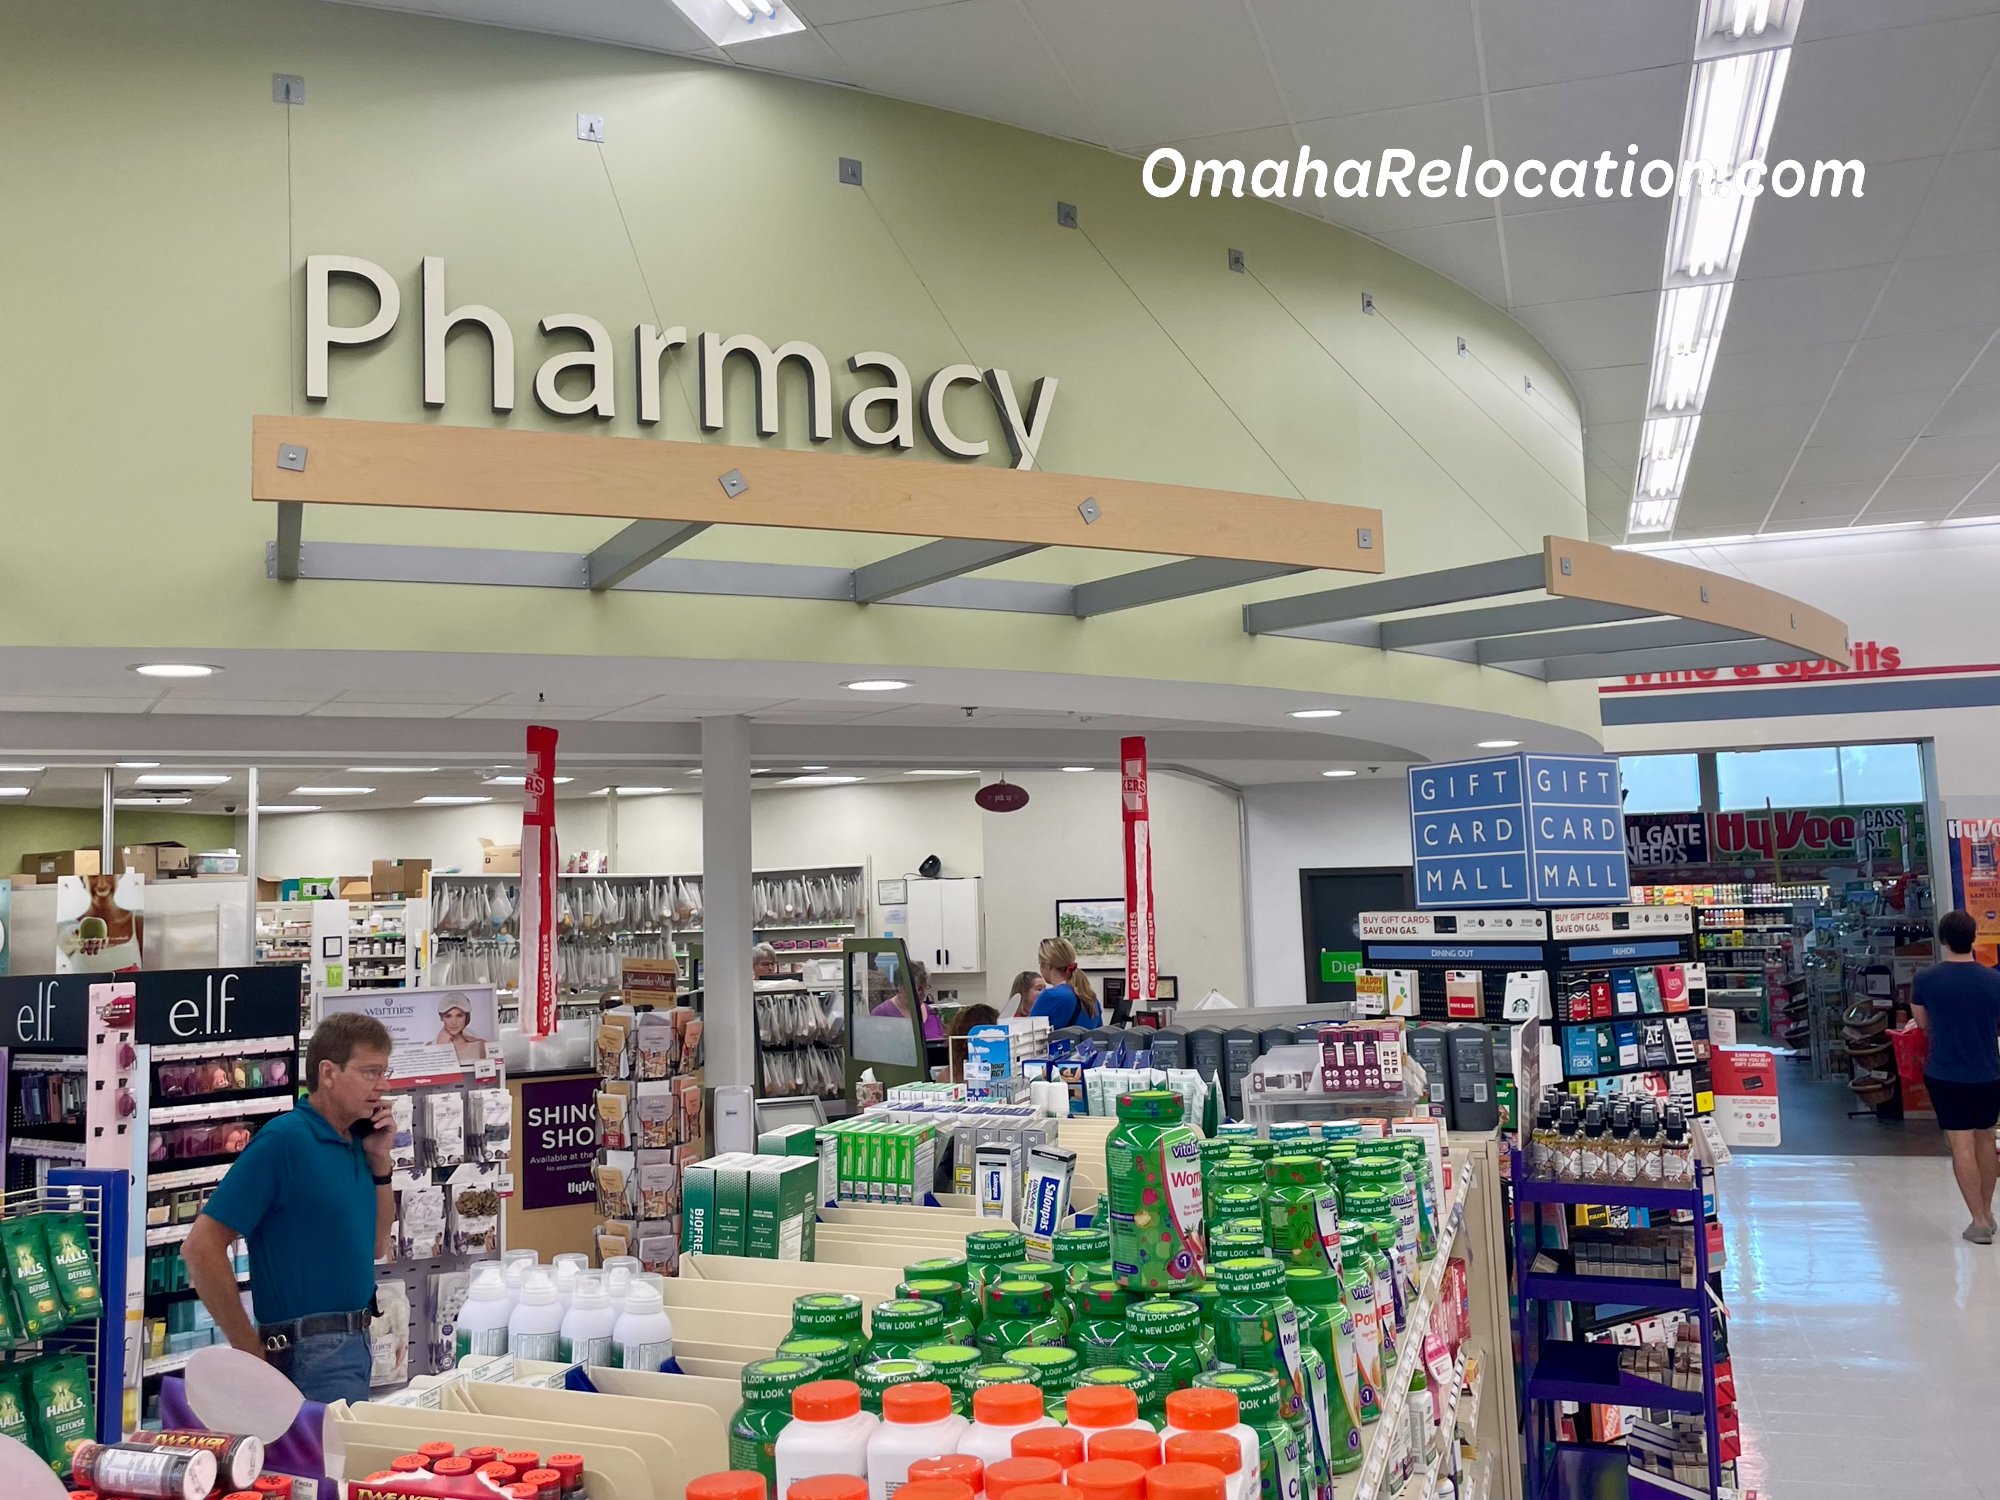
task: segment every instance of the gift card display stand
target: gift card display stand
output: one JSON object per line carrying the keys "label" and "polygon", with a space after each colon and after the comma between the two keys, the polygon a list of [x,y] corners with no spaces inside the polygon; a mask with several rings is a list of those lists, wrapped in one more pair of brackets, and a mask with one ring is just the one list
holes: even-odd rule
{"label": "gift card display stand", "polygon": [[678,1272],[685,1169],[704,1158],[702,1019],[698,1011],[662,995],[664,1003],[627,1005],[605,1012],[599,1024],[596,1061],[600,1084],[595,1100],[599,1149],[593,1173],[600,1224],[595,1240],[599,1257],[635,1255],[646,1269],[670,1276]]}

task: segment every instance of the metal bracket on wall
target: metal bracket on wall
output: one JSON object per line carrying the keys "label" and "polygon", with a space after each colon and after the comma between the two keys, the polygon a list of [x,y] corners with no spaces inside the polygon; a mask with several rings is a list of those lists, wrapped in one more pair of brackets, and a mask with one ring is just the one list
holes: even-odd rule
{"label": "metal bracket on wall", "polygon": [[301,75],[272,74],[272,101],[282,105],[301,106],[305,103],[305,81]]}
{"label": "metal bracket on wall", "polygon": [[1077,210],[1075,205],[1059,201],[1056,206],[1056,220],[1059,227],[1074,229],[1079,227]]}
{"label": "metal bracket on wall", "polygon": [[863,186],[863,167],[860,159],[841,157],[838,161],[838,180],[842,185]]}

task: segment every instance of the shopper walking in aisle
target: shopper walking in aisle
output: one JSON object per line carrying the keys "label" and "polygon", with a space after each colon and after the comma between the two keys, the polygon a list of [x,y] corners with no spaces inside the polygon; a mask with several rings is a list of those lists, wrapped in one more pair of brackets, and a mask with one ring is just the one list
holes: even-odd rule
{"label": "shopper walking in aisle", "polygon": [[1101,1005],[1088,976],[1080,971],[1076,952],[1070,941],[1060,938],[1048,938],[1041,943],[1038,955],[1041,975],[1047,986],[1034,1001],[1029,1015],[1046,1018],[1055,1029],[1075,1026],[1094,1030],[1101,1026]]}
{"label": "shopper walking in aisle", "polygon": [[1992,1244],[1995,1238],[1994,1199],[2000,1160],[1996,1155],[1995,1130],[2000,1123],[2000,973],[1977,962],[1973,953],[1978,926],[1968,912],[1954,909],[1939,921],[1938,934],[1945,951],[1941,962],[1915,980],[1914,1017],[1929,1038],[1929,1056],[1924,1075],[1939,1125],[1949,1140],[1955,1179],[1972,1217],[1961,1237],[1977,1244]]}
{"label": "shopper walking in aisle", "polygon": [[[367,1400],[371,1370],[368,1326],[374,1299],[374,1262],[387,1248],[395,1207],[390,1171],[393,1120],[382,1094],[392,1043],[387,1029],[372,1017],[342,1012],[322,1019],[305,1054],[309,1097],[259,1131],[209,1198],[182,1248],[190,1282],[232,1346],[269,1360],[312,1401]],[[243,1307],[229,1248],[237,1238],[247,1239],[256,1324]]]}

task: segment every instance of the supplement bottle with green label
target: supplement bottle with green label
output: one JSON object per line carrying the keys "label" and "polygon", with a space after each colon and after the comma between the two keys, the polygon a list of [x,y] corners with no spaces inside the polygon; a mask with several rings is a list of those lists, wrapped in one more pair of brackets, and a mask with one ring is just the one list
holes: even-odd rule
{"label": "supplement bottle with green label", "polygon": [[1060,1323],[1065,1339],[1072,1319],[1068,1303],[1069,1282],[1066,1269],[1052,1262],[1018,1260],[1002,1265],[999,1269],[1000,1278],[1007,1280],[1031,1280],[1040,1282],[1050,1288],[1051,1296],[1051,1314]]}
{"label": "supplement bottle with green label", "polygon": [[1370,1252],[1362,1244],[1359,1225],[1342,1224],[1343,1254],[1342,1287],[1352,1321],[1356,1356],[1359,1406],[1364,1424],[1379,1420],[1383,1369],[1381,1361],[1379,1323],[1375,1301]]}
{"label": "supplement bottle with green label", "polygon": [[1344,1300],[1339,1276],[1317,1267],[1297,1267],[1287,1270],[1287,1288],[1300,1313],[1306,1345],[1317,1352],[1325,1367],[1325,1434],[1327,1467],[1332,1474],[1352,1472],[1362,1461],[1358,1368],[1353,1346],[1351,1317]]}
{"label": "supplement bottle with green label", "polygon": [[1435,1254],[1436,1249],[1438,1205],[1432,1201],[1432,1181],[1427,1144],[1420,1137],[1406,1135],[1391,1137],[1391,1141],[1399,1150],[1413,1175],[1419,1219],[1418,1224],[1421,1257],[1427,1260]]}
{"label": "supplement bottle with green label", "polygon": [[1164,1392],[1159,1390],[1156,1373],[1133,1364],[1102,1366],[1080,1372],[1072,1389],[1076,1391],[1101,1387],[1123,1388],[1132,1391],[1137,1403],[1140,1421],[1157,1429],[1156,1409],[1164,1402]]}
{"label": "supplement bottle with green label", "polygon": [[931,1301],[939,1304],[944,1313],[944,1336],[941,1342],[971,1346],[974,1340],[974,1326],[963,1310],[961,1301],[962,1289],[957,1283],[939,1279],[923,1279],[902,1282],[897,1289],[898,1298]]}
{"label": "supplement bottle with green label", "polygon": [[1214,1269],[1220,1296],[1215,1313],[1216,1358],[1220,1368],[1262,1370],[1278,1378],[1280,1416],[1289,1423],[1303,1422],[1306,1391],[1299,1315],[1287,1292],[1285,1270],[1280,1261],[1267,1257],[1222,1261]]}
{"label": "supplement bottle with green label", "polygon": [[945,1385],[952,1393],[954,1409],[959,1415],[970,1415],[971,1373],[980,1366],[985,1357],[979,1350],[967,1344],[942,1343],[922,1346],[913,1351],[912,1358],[931,1367],[933,1373],[931,1378]]}
{"label": "supplement bottle with green label", "polygon": [[1202,1280],[1204,1267],[1203,1199],[1199,1136],[1182,1122],[1182,1096],[1169,1090],[1141,1090],[1118,1097],[1118,1124],[1107,1139],[1106,1152],[1112,1259],[1118,1281],[1133,1289],[1150,1293],[1169,1292]]}
{"label": "supplement bottle with green label", "polygon": [[1134,1303],[1127,1311],[1126,1320],[1130,1338],[1129,1363],[1154,1374],[1154,1405],[1142,1404],[1142,1413],[1155,1423],[1164,1421],[1164,1402],[1167,1392],[1192,1386],[1196,1377],[1212,1367],[1212,1347],[1205,1349],[1199,1313],[1193,1304],[1179,1299],[1164,1298]]}
{"label": "supplement bottle with green label", "polygon": [[776,1485],[775,1445],[779,1434],[792,1420],[791,1402],[793,1390],[799,1385],[823,1378],[819,1366],[809,1359],[773,1358],[746,1363],[741,1376],[743,1403],[732,1420],[728,1434],[729,1467],[733,1470],[762,1473],[768,1485]]}
{"label": "supplement bottle with green label", "polygon": [[946,1255],[916,1261],[906,1266],[903,1273],[907,1281],[951,1281],[960,1288],[960,1312],[976,1323],[978,1315],[978,1299],[971,1292],[971,1266],[964,1256]]}
{"label": "supplement bottle with green label", "polygon": [[1364,1232],[1375,1254],[1374,1268],[1378,1309],[1382,1308],[1386,1297],[1387,1312],[1383,1319],[1384,1361],[1385,1368],[1398,1362],[1400,1347],[1408,1315],[1409,1289],[1403,1275],[1396,1244],[1396,1226],[1383,1221],[1363,1221]]}
{"label": "supplement bottle with green label", "polygon": [[1320,1205],[1325,1190],[1324,1165],[1314,1157],[1294,1155],[1274,1158],[1269,1169],[1269,1186],[1266,1205],[1271,1255],[1291,1265],[1324,1266],[1327,1262],[1321,1239]]}
{"label": "supplement bottle with green label", "polygon": [[[859,1297],[841,1292],[800,1295],[793,1303],[791,1333],[794,1337],[836,1337],[848,1342],[853,1356],[859,1356],[867,1343],[863,1331],[863,1303]],[[846,1377],[829,1375],[829,1379]]]}
{"label": "supplement bottle with green label", "polygon": [[1075,1301],[1078,1316],[1071,1329],[1068,1343],[1081,1355],[1085,1367],[1128,1362],[1130,1342],[1124,1321],[1130,1294],[1114,1280],[1093,1280],[1080,1288]]}
{"label": "supplement bottle with green label", "polygon": [[1230,1391],[1238,1398],[1240,1421],[1256,1433],[1260,1449],[1261,1500],[1307,1500],[1301,1451],[1297,1431],[1279,1414],[1280,1385],[1276,1377],[1266,1371],[1246,1370],[1213,1371],[1198,1378],[1197,1385]]}
{"label": "supplement bottle with green label", "polygon": [[1043,1345],[1061,1345],[1064,1332],[1052,1313],[1053,1295],[1048,1285],[1040,1280],[1011,1279],[994,1281],[987,1288],[985,1314],[977,1332],[977,1347],[990,1359],[1000,1359],[1015,1349]]}
{"label": "supplement bottle with green label", "polygon": [[1053,1404],[1062,1400],[1077,1382],[1086,1367],[1082,1357],[1075,1349],[1054,1345],[1030,1345],[1017,1348],[1006,1356],[1008,1363],[1017,1365],[1029,1371],[1029,1381],[1042,1392],[1047,1403]]}
{"label": "supplement bottle with green label", "polygon": [[1093,1267],[1109,1259],[1110,1237],[1108,1229],[1093,1226],[1058,1230],[1051,1238],[1053,1263],[1064,1270],[1066,1279],[1065,1300],[1070,1303],[1073,1322],[1075,1296],[1080,1287],[1094,1278]]}
{"label": "supplement bottle with green label", "polygon": [[892,1386],[914,1382],[932,1381],[935,1377],[931,1366],[913,1358],[891,1358],[869,1361],[856,1370],[855,1381],[860,1390],[863,1409],[880,1416],[883,1393]]}
{"label": "supplement bottle with green label", "polygon": [[868,1348],[869,1360],[910,1358],[916,1346],[946,1342],[944,1335],[945,1314],[942,1305],[927,1299],[906,1299],[881,1302],[874,1309],[871,1321],[872,1335]]}
{"label": "supplement bottle with green label", "polygon": [[[1234,1225],[1252,1226],[1261,1238],[1266,1230],[1264,1190],[1261,1185],[1221,1184],[1206,1189],[1206,1224],[1211,1240]],[[1262,1170],[1253,1159],[1243,1158],[1243,1164],[1262,1177]]]}
{"label": "supplement bottle with green label", "polygon": [[828,1336],[793,1336],[778,1344],[774,1353],[781,1358],[809,1359],[820,1365],[821,1373],[815,1378],[825,1380],[852,1380],[855,1367],[855,1350],[844,1339]]}
{"label": "supplement bottle with green label", "polygon": [[1197,1308],[1201,1318],[1204,1346],[1207,1357],[1213,1364],[1214,1336],[1214,1310],[1221,1297],[1213,1281],[1206,1281],[1199,1286],[1187,1287],[1170,1294],[1175,1299],[1189,1302]]}
{"label": "supplement bottle with green label", "polygon": [[1255,1258],[1265,1256],[1267,1249],[1265,1234],[1258,1221],[1232,1221],[1218,1227],[1210,1243],[1211,1265],[1227,1259]]}
{"label": "supplement bottle with green label", "polygon": [[974,1392],[986,1385],[1003,1384],[1033,1383],[1030,1371],[1024,1366],[1010,1362],[989,1362],[973,1365],[965,1374],[965,1385],[969,1392]]}
{"label": "supplement bottle with green label", "polygon": [[976,1229],[966,1235],[966,1258],[968,1265],[968,1289],[983,1318],[986,1304],[984,1289],[987,1283],[999,1279],[997,1272],[1001,1265],[1021,1260],[1025,1253],[1025,1237],[1019,1230],[1009,1228]]}

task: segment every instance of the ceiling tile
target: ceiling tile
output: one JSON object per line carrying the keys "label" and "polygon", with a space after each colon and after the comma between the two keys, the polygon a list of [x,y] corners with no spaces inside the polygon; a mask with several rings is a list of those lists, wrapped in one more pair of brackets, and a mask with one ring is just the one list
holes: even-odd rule
{"label": "ceiling tile", "polygon": [[1731,351],[1725,334],[1724,348],[1718,356],[1704,408],[1709,411],[1823,400],[1832,387],[1849,344],[1836,343]]}
{"label": "ceiling tile", "polygon": [[[1115,148],[1132,150],[1160,141],[1281,124],[1287,119],[1262,48],[1239,0],[1038,0],[1021,0]],[[1004,86],[1012,83],[990,57],[976,60]],[[961,10],[997,9],[967,4]]]}
{"label": "ceiling tile", "polygon": [[817,26],[907,12],[953,4],[958,0],[786,0],[790,7],[798,16]]}
{"label": "ceiling tile", "polygon": [[1888,263],[1739,281],[1732,295],[1722,346],[1724,353],[1811,342],[1832,342],[1859,337],[1890,269]]}
{"label": "ceiling tile", "polygon": [[1958,516],[2000,514],[2000,474],[1992,475],[1965,497],[1954,513]]}
{"label": "ceiling tile", "polygon": [[1657,318],[1659,295],[1652,291],[1514,307],[1511,314],[1557,356],[1568,372],[1649,360]]}
{"label": "ceiling tile", "polygon": [[[377,704],[394,703],[431,704],[440,695],[436,685],[425,687],[400,687],[389,684],[372,684],[365,687],[344,689],[337,695],[341,700]],[[483,692],[476,693],[463,683],[459,685],[462,707],[485,701],[488,695]]]}
{"label": "ceiling tile", "polygon": [[1924,431],[1946,394],[1944,389],[1902,391],[1868,395],[1851,393],[1842,388],[1829,399],[1820,418],[1820,429],[1858,441],[1885,439],[1909,439]]}
{"label": "ceiling tile", "polygon": [[1916,441],[1896,470],[1897,479],[1972,473],[1982,475],[2000,463],[2000,431],[1947,436],[1926,436]]}
{"label": "ceiling tile", "polygon": [[1504,305],[1506,294],[1500,266],[1498,232],[1494,218],[1378,234],[1381,243],[1443,274],[1495,305]]}
{"label": "ceiling tile", "polygon": [[1851,32],[1888,27],[1919,25],[1934,21],[2000,12],[2000,0],[1896,0],[1890,5],[1881,0],[1812,0],[1805,8],[1800,25],[1800,39],[1809,40]]}
{"label": "ceiling tile", "polygon": [[502,719],[528,721],[544,718],[557,721],[573,721],[594,719],[613,711],[603,705],[526,704],[520,703],[494,702],[466,709],[454,717],[466,719]]}
{"label": "ceiling tile", "polygon": [[1966,252],[1989,251],[2000,241],[2000,150],[1987,150],[1951,156],[1945,162],[1903,249],[1908,256],[1935,256]]}
{"label": "ceiling tile", "polygon": [[311,711],[311,716],[369,718],[447,718],[462,714],[479,705],[430,701],[420,702],[364,702],[342,699],[320,705]]}
{"label": "ceiling tile", "polygon": [[[827,25],[820,32],[861,86],[872,91],[1081,140],[1102,140],[1102,132],[1050,58],[1049,52],[1023,13],[1012,6],[962,2]],[[1198,134],[1198,129],[1183,129],[1169,134]]]}
{"label": "ceiling tile", "polygon": [[1979,432],[2000,432],[2000,383],[1964,385],[1950,394],[1924,431],[1937,436]]}
{"label": "ceiling tile", "polygon": [[1824,524],[1848,521],[1865,507],[1878,487],[1876,482],[1846,484],[1828,483],[1809,485],[1792,484],[1785,487],[1771,510],[1768,526],[1779,529],[1808,519]]}
{"label": "ceiling tile", "polygon": [[187,715],[252,715],[297,716],[308,714],[318,707],[322,700],[317,699],[298,701],[180,699],[169,697],[156,704],[151,711],[156,714]]}
{"label": "ceiling tile", "polygon": [[1395,3],[1331,6],[1323,0],[1249,0],[1269,51],[1272,65],[1294,119],[1307,120],[1440,100],[1475,97],[1481,92],[1469,0],[1399,0]]}
{"label": "ceiling tile", "polygon": [[1528,87],[1567,79],[1602,75],[1687,62],[1691,57],[1695,29],[1689,8],[1653,0],[1477,0],[1488,87],[1496,91]]}
{"label": "ceiling tile", "polygon": [[1857,159],[1867,164],[1870,192],[1879,163],[1939,155],[1951,149],[1962,118],[1975,98],[1989,61],[2000,46],[2000,14],[1932,25],[1885,28],[1797,45],[1793,52],[1768,159],[1797,158],[1809,164],[1822,159]]}
{"label": "ceiling tile", "polygon": [[1668,216],[1665,201],[1596,202],[1505,216],[1504,229],[1514,299],[1528,304],[1656,289],[1661,281]]}
{"label": "ceiling tile", "polygon": [[575,37],[656,51],[681,53],[710,50],[710,40],[671,5],[655,0],[592,0],[553,8],[544,0],[427,0],[426,8],[449,17],[486,24]]}
{"label": "ceiling tile", "polygon": [[1915,333],[1979,324],[1990,328],[2000,321],[2000,251],[1988,247],[1966,254],[1922,258],[1904,257],[1897,262],[1882,299],[1867,329],[1871,335]]}
{"label": "ceiling tile", "polygon": [[1940,387],[1948,388],[1961,378],[1986,344],[1990,329],[1974,328],[1864,339],[1855,344],[1839,385],[1843,393],[1865,395]]}
{"label": "ceiling tile", "polygon": [[1794,453],[1806,440],[1821,409],[1820,402],[1800,402],[1725,409],[1710,409],[1704,414],[1697,438],[1697,450],[1720,457],[1735,458],[1773,453]]}
{"label": "ceiling tile", "polygon": [[[1689,67],[1678,65],[1578,79],[1493,94],[1491,101],[1495,157],[1510,164],[1532,159],[1551,164],[1566,158],[1590,162],[1609,151],[1617,165],[1605,178],[1614,189],[1620,184],[1629,144],[1637,144],[1639,164],[1655,157],[1673,158],[1677,153],[1689,82]],[[1500,200],[1505,212],[1524,212],[1566,201],[1547,198],[1525,199],[1510,193]]]}
{"label": "ceiling tile", "polygon": [[1874,165],[1867,171],[1865,196],[1779,198],[1767,193],[1758,201],[1743,258],[1743,274],[1750,278],[1891,261],[1898,255],[1939,160],[1931,158]]}
{"label": "ceiling tile", "polygon": [[1791,485],[1810,487],[1823,483],[1844,484],[1881,483],[1904,455],[1907,444],[1893,441],[1874,443],[1839,441],[1830,443],[1809,445],[1798,451],[1791,472]]}
{"label": "ceiling tile", "polygon": [[[1484,112],[1478,99],[1464,99],[1301,122],[1298,135],[1333,169],[1343,158],[1379,162],[1385,149],[1400,148],[1411,152],[1419,165],[1431,159],[1457,160],[1464,146],[1473,145],[1475,159],[1485,156]],[[1492,217],[1492,203],[1480,198],[1423,197],[1412,184],[1409,197],[1327,198],[1324,207],[1329,220],[1372,234],[1425,225]]]}
{"label": "ceiling tile", "polygon": [[819,33],[809,29],[731,45],[726,54],[732,61],[753,67],[818,80],[853,85],[859,81]]}
{"label": "ceiling tile", "polygon": [[1592,423],[1635,419],[1644,413],[1650,372],[1648,366],[1643,364],[1578,370],[1572,373],[1572,382],[1583,404],[1587,420]]}
{"label": "ceiling tile", "polygon": [[1980,484],[1983,474],[1893,478],[1883,485],[1879,494],[1866,513],[1869,519],[1899,519],[1919,517],[1943,517]]}

